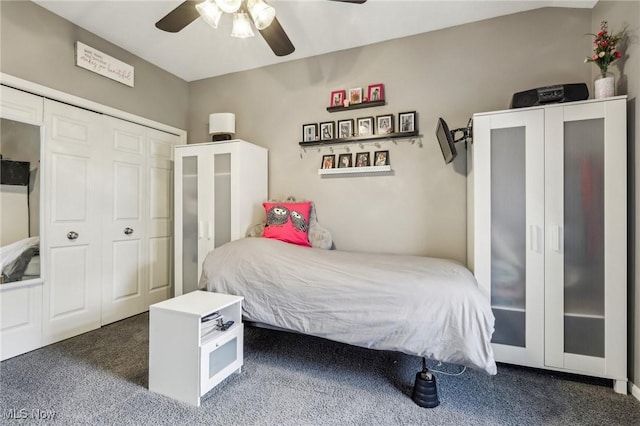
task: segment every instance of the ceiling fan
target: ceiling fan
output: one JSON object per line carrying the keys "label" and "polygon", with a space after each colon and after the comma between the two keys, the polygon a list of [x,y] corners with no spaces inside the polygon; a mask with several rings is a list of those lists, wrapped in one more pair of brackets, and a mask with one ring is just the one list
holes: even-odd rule
{"label": "ceiling fan", "polygon": [[[200,16],[210,25],[217,29],[218,22],[224,12],[234,14],[234,27],[231,36],[243,38],[254,36],[248,16],[250,15],[254,25],[259,31],[268,45],[277,56],[285,56],[294,52],[295,48],[284,30],[275,16],[275,10],[262,0],[186,0],[154,24],[160,30],[176,33],[180,31]],[[359,4],[364,4],[368,0],[329,0],[339,2]]]}

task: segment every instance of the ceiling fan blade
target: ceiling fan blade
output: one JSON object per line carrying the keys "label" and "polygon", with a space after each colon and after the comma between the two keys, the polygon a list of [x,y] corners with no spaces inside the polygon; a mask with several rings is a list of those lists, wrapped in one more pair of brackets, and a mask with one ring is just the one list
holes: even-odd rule
{"label": "ceiling fan blade", "polygon": [[264,39],[272,50],[277,56],[285,56],[294,52],[295,48],[284,30],[278,20],[275,17],[271,24],[266,28],[260,31],[260,32]]}
{"label": "ceiling fan blade", "polygon": [[178,32],[195,20],[200,16],[195,6],[198,2],[194,0],[186,0],[166,15],[155,24],[156,27],[161,30],[174,33]]}
{"label": "ceiling fan blade", "polygon": [[331,1],[344,2],[348,3],[361,4],[365,3],[368,0],[329,0]]}

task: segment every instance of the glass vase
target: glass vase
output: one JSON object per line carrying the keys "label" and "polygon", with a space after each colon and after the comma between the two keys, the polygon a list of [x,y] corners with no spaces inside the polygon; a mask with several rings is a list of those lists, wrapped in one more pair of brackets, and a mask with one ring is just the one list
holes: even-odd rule
{"label": "glass vase", "polygon": [[613,74],[609,72],[602,72],[597,77],[594,82],[594,95],[595,99],[599,99],[611,97],[615,95],[615,79]]}

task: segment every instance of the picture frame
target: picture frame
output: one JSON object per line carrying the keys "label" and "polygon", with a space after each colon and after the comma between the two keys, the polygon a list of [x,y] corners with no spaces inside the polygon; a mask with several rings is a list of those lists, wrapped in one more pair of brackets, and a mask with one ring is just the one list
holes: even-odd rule
{"label": "picture frame", "polygon": [[381,82],[377,84],[369,85],[368,88],[367,95],[367,99],[369,102],[376,101],[380,101],[385,99],[384,96],[384,86]]}
{"label": "picture frame", "polygon": [[388,149],[383,151],[376,151],[374,154],[374,166],[385,166],[390,164],[389,159],[389,153]]}
{"label": "picture frame", "polygon": [[338,139],[345,139],[354,136],[354,119],[346,119],[344,120],[339,120],[337,123],[337,129]]}
{"label": "picture frame", "polygon": [[368,152],[360,152],[356,154],[355,167],[366,167],[370,166],[370,153]]}
{"label": "picture frame", "polygon": [[329,122],[324,122],[320,123],[320,140],[331,140],[335,139],[335,122],[331,121]]}
{"label": "picture frame", "polygon": [[318,124],[316,123],[311,123],[307,124],[302,125],[302,141],[305,142],[309,142],[314,141],[318,139]]}
{"label": "picture frame", "polygon": [[341,154],[339,155],[338,164],[338,168],[348,168],[352,167],[352,154],[350,153],[344,153],[346,154]]}
{"label": "picture frame", "polygon": [[346,98],[346,90],[337,90],[331,92],[330,105],[331,106],[333,107],[338,106],[343,106]]}
{"label": "picture frame", "polygon": [[394,118],[393,114],[387,114],[383,115],[376,116],[376,131],[378,135],[385,134],[389,134],[394,133],[395,128],[394,124]]}
{"label": "picture frame", "polygon": [[321,169],[331,169],[335,168],[335,154],[327,154],[322,157]]}
{"label": "picture frame", "polygon": [[374,117],[362,117],[357,119],[358,136],[369,136],[374,134]]}
{"label": "picture frame", "polygon": [[349,94],[348,92],[349,97],[348,99],[350,104],[357,104],[362,103],[363,91],[363,90],[360,86],[359,88],[355,88],[349,89]]}
{"label": "picture frame", "polygon": [[408,112],[399,113],[398,116],[399,132],[401,133],[410,132],[414,132],[416,129],[416,111],[412,111]]}

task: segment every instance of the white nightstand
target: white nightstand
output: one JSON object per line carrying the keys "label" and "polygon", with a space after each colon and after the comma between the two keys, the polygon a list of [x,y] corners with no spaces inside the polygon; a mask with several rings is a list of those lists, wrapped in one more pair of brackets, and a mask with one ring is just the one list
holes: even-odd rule
{"label": "white nightstand", "polygon": [[[200,397],[234,372],[240,372],[243,364],[243,327],[241,314],[243,297],[203,291],[196,291],[152,305],[149,309],[149,390],[195,406],[200,406]],[[225,322],[234,321],[233,325],[223,331],[210,327],[211,322],[218,323],[215,319],[206,323],[202,320],[214,313],[219,313]]]}

